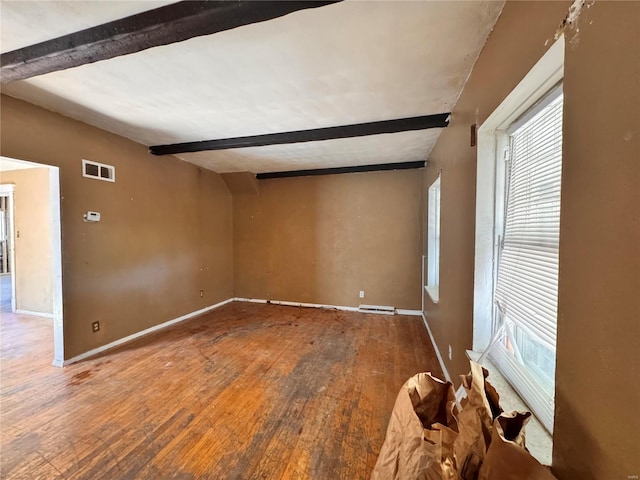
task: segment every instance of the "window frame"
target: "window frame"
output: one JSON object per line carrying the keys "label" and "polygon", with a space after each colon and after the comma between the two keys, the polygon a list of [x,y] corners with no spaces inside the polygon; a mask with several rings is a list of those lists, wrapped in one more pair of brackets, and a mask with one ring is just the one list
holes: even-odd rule
{"label": "window frame", "polygon": [[439,302],[439,279],[440,265],[441,209],[441,175],[439,174],[429,187],[428,191],[427,236],[427,282],[425,289],[434,304]]}
{"label": "window frame", "polygon": [[[564,37],[561,36],[517,86],[485,121],[478,130],[476,205],[476,232],[475,253],[473,351],[483,352],[488,347],[496,326],[496,309],[493,301],[497,280],[497,263],[502,233],[504,229],[504,210],[508,152],[509,148],[509,134],[513,126],[529,116],[563,78],[564,74]],[[551,432],[553,427],[547,422],[546,426]]]}

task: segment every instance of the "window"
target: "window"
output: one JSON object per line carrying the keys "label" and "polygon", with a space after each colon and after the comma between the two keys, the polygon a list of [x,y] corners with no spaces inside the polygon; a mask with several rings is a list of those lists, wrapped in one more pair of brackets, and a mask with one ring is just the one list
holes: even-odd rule
{"label": "window", "polygon": [[427,284],[426,289],[433,302],[437,303],[439,300],[439,273],[440,251],[440,208],[441,188],[440,175],[429,188],[428,195],[428,244],[427,267]]}
{"label": "window", "polygon": [[552,426],[555,376],[555,357],[557,314],[558,265],[562,147],[562,117],[563,97],[558,88],[552,93],[527,114],[524,122],[519,122],[510,128],[503,230],[497,254],[497,281],[494,295],[495,311],[494,333],[501,336],[490,354],[514,386],[531,406],[536,405],[538,416]]}
{"label": "window", "polygon": [[561,37],[515,89],[483,124],[478,132],[478,161],[476,203],[476,239],[474,293],[474,350],[487,353],[549,432],[553,431],[555,385],[558,267],[562,154],[562,129],[563,99],[561,85],[564,61],[564,38]]}

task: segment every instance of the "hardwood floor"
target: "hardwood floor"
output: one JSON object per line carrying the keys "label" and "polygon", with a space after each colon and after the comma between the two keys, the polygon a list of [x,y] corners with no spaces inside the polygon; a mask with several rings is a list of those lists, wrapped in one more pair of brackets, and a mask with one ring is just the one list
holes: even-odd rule
{"label": "hardwood floor", "polygon": [[234,302],[205,315],[168,328],[90,360],[60,369],[51,366],[52,336],[50,320],[2,313],[1,351],[0,476],[4,479],[366,479],[374,466],[398,389],[409,376],[424,370],[442,376],[421,317],[389,316]]}

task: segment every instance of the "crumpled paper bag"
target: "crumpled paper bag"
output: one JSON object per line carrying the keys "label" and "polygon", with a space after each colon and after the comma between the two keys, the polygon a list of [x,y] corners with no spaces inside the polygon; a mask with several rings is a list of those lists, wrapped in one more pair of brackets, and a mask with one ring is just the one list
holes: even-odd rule
{"label": "crumpled paper bag", "polygon": [[400,390],[392,413],[384,443],[371,476],[371,480],[452,480],[456,478],[453,463],[453,444],[457,435],[455,392],[451,383],[440,380],[427,373],[420,373],[409,379]]}
{"label": "crumpled paper bag", "polygon": [[388,427],[386,437],[370,480],[551,480],[555,478],[549,471],[530,455],[526,448],[524,428],[530,417],[531,412],[518,412],[504,413],[499,404],[499,394],[487,380],[489,372],[475,362],[471,362],[471,373],[460,377],[467,396],[462,402],[462,411],[458,409],[452,384],[438,379],[427,373],[418,374],[407,381],[398,394]]}
{"label": "crumpled paper bag", "polygon": [[487,370],[471,360],[471,374],[461,376],[463,386],[467,394],[462,403],[462,410],[458,416],[459,433],[455,441],[453,450],[455,463],[459,476],[463,480],[477,480],[479,469],[483,462],[487,451],[491,442],[494,419],[502,413],[499,403],[499,395],[493,386],[486,380],[489,374]]}
{"label": "crumpled paper bag", "polygon": [[549,470],[538,462],[526,449],[524,429],[531,416],[531,412],[513,412],[501,414],[494,422],[491,442],[484,461],[479,471],[478,480],[552,480],[556,478]]}

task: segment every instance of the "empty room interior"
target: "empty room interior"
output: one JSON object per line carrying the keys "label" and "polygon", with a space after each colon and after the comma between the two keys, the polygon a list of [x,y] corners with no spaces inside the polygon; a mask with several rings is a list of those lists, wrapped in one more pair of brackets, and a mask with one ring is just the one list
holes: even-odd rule
{"label": "empty room interior", "polygon": [[[2,301],[0,329],[0,477],[4,479],[501,479],[638,479],[640,475],[640,5],[640,1],[577,0],[573,1],[1,1],[0,218]],[[452,444],[439,437],[439,457],[429,457],[430,474],[405,474],[422,461],[393,446],[411,444],[392,425],[413,377],[427,371],[450,394]],[[491,407],[481,449],[463,455],[464,415],[476,397],[468,375],[477,361],[500,396],[500,412]],[[510,436],[499,419],[512,410],[526,412],[526,436]],[[539,474],[499,457],[498,440],[531,459]],[[429,450],[435,423],[414,415],[419,426],[418,447]],[[507,464],[518,473],[496,474]]]}

